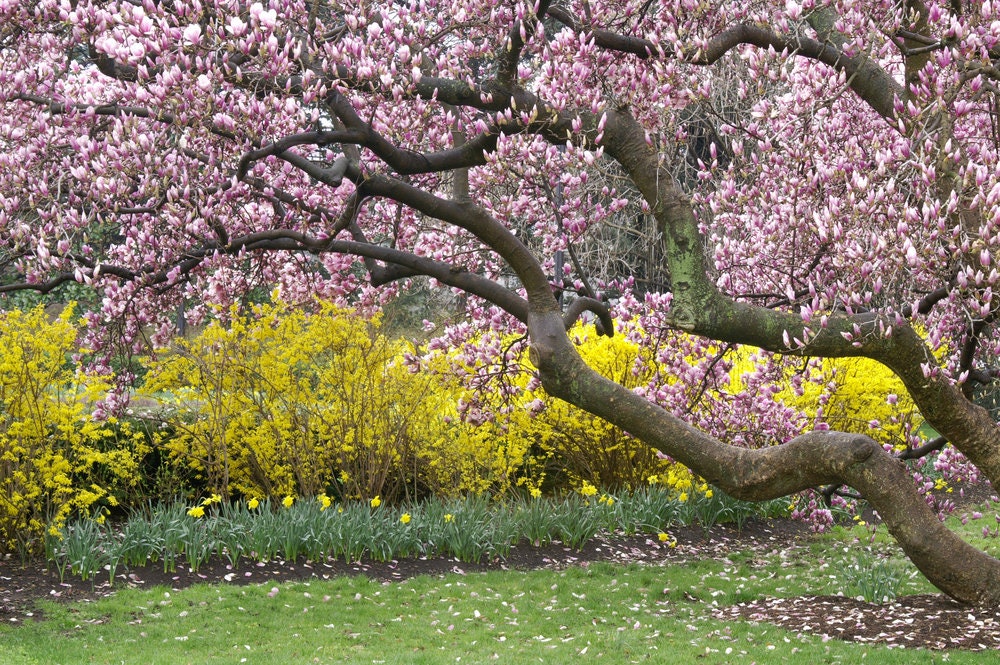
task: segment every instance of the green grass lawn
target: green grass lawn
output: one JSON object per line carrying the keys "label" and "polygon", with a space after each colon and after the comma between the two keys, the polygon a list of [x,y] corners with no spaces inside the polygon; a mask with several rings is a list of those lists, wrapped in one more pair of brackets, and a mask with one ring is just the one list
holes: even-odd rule
{"label": "green grass lawn", "polygon": [[44,603],[44,620],[15,627],[0,627],[0,661],[6,664],[145,663],[243,663],[266,664],[325,663],[565,663],[574,662],[643,663],[980,663],[984,654],[890,649],[801,636],[762,624],[711,620],[710,607],[762,594],[828,593],[837,584],[826,568],[778,558],[765,562],[742,554],[723,561],[707,560],[660,567],[620,566],[605,563],[559,571],[505,572],[418,578],[386,585],[360,578],[245,587],[201,585],[177,592],[164,589],[124,590],[100,602],[70,604]]}
{"label": "green grass lawn", "polygon": [[[876,663],[981,663],[985,654],[959,651],[937,652],[849,643],[785,631],[770,625],[712,619],[712,608],[768,596],[793,597],[809,594],[859,594],[853,571],[870,569],[872,560],[886,564],[881,574],[894,577],[893,591],[902,595],[935,591],[903,557],[882,528],[873,534],[861,525],[840,526],[789,549],[769,552],[739,551],[712,558],[674,559],[663,565],[617,565],[601,563],[559,571],[499,572],[418,577],[389,585],[356,577],[262,586],[200,585],[176,592],[165,588],[125,589],[97,602],[41,603],[41,620],[0,627],[0,665],[172,664],[425,663],[739,663]],[[997,556],[999,538],[982,535],[983,527],[994,523],[992,507],[987,518],[961,524],[962,509],[948,523],[977,546]],[[394,514],[385,523],[399,523]]]}

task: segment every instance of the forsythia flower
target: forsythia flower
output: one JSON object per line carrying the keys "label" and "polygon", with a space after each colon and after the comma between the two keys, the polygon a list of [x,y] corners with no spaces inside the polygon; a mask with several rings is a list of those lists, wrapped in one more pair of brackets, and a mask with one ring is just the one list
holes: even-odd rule
{"label": "forsythia flower", "polygon": [[411,520],[411,515],[408,513],[403,513],[401,517],[400,516],[400,521],[404,524],[409,524]]}
{"label": "forsythia flower", "polygon": [[597,488],[589,482],[584,481],[582,486],[580,490],[580,494],[584,496],[593,496],[597,494]]}
{"label": "forsythia flower", "polygon": [[370,502],[370,506],[373,508],[378,508],[381,504],[381,500],[379,495],[376,495]]}
{"label": "forsythia flower", "polygon": [[293,505],[294,501],[294,497],[290,496],[286,496],[283,500],[282,503],[285,508],[289,508]]}
{"label": "forsythia flower", "polygon": [[250,510],[254,510],[258,508],[260,504],[259,500],[256,498],[251,498],[247,505],[247,506]]}
{"label": "forsythia flower", "polygon": [[324,510],[330,507],[331,503],[331,499],[325,494],[320,494],[317,498],[321,505],[321,510]]}
{"label": "forsythia flower", "polygon": [[197,506],[188,510],[187,513],[189,516],[197,518],[204,516],[205,512],[204,508],[201,506]]}

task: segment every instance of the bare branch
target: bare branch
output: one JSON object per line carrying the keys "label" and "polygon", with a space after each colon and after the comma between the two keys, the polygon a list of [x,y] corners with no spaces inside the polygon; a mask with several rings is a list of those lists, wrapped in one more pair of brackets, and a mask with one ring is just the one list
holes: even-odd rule
{"label": "bare branch", "polygon": [[609,310],[605,304],[588,297],[581,297],[572,301],[563,316],[565,327],[568,331],[580,316],[586,311],[590,311],[598,317],[595,326],[599,335],[605,335],[611,338],[614,334],[614,323]]}
{"label": "bare branch", "polygon": [[916,448],[908,448],[897,455],[897,458],[902,460],[917,459],[924,457],[943,448],[948,442],[946,438],[942,436],[938,436],[928,441],[923,445]]}

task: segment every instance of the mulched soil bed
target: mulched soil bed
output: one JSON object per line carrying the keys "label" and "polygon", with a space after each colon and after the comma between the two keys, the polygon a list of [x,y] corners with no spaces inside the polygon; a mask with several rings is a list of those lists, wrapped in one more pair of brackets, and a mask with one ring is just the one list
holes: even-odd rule
{"label": "mulched soil bed", "polygon": [[[210,561],[195,573],[180,565],[175,571],[164,572],[162,566],[149,566],[120,573],[113,587],[105,579],[95,583],[68,577],[61,583],[55,572],[38,565],[21,566],[17,561],[0,561],[0,622],[13,623],[43,619],[35,601],[45,598],[61,601],[90,601],[111,594],[124,586],[147,588],[162,585],[176,590],[197,583],[261,584],[345,575],[363,575],[389,584],[419,575],[467,574],[487,570],[557,569],[602,561],[622,563],[677,564],[696,558],[720,558],[734,552],[753,549],[763,555],[793,548],[808,534],[808,526],[787,520],[749,521],[741,532],[729,527],[671,529],[678,545],[673,549],[645,536],[593,540],[580,551],[557,545],[538,547],[525,544],[514,548],[507,559],[474,565],[447,558],[411,559],[387,562],[365,560],[350,564],[342,561],[245,563],[234,569],[221,560]],[[941,595],[905,596],[890,604],[878,605],[843,597],[820,597],[768,598],[721,608],[706,607],[706,613],[720,619],[772,623],[800,633],[858,642],[874,642],[910,648],[987,650],[1000,648],[1000,609],[965,608]]]}
{"label": "mulched soil bed", "polygon": [[771,598],[714,609],[712,616],[729,621],[738,619],[774,624],[798,633],[818,635],[825,639],[840,639],[857,642],[878,643],[907,648],[994,650],[1000,648],[1000,609],[971,608],[957,603],[942,595],[925,594],[901,597],[891,603],[874,604],[851,598],[834,596],[806,596],[791,598]]}

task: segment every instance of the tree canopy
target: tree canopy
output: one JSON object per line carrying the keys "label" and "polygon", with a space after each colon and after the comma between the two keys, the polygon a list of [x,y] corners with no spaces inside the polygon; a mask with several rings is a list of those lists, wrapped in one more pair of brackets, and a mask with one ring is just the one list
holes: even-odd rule
{"label": "tree canopy", "polygon": [[[937,521],[897,458],[867,436],[816,429],[786,442],[779,422],[770,433],[778,445],[757,449],[729,445],[738,420],[723,428],[686,420],[670,385],[691,380],[690,351],[670,353],[682,331],[717,344],[746,344],[794,358],[866,356],[892,369],[933,428],[997,486],[1000,479],[1000,430],[970,395],[995,379],[1000,203],[998,99],[1000,11],[989,2],[723,1],[380,2],[140,0],[0,2],[0,292],[51,291],[72,283],[93,285],[104,297],[91,319],[94,345],[114,334],[137,345],[146,329],[165,339],[174,329],[173,309],[183,301],[194,319],[259,287],[278,284],[286,301],[317,294],[374,308],[419,275],[469,296],[465,314],[479,328],[524,329],[544,389],[618,425],[740,498],[764,499],[826,484],[853,486],[875,506],[908,555],[934,584],[961,601],[1000,601],[1000,563],[958,539]],[[616,320],[641,322],[645,343],[662,346],[666,379],[640,394],[599,377],[583,363],[564,331],[580,316],[593,316],[608,335]],[[766,392],[746,396],[745,414],[767,413],[774,403]],[[440,330],[439,344],[464,342],[470,325]]]}

